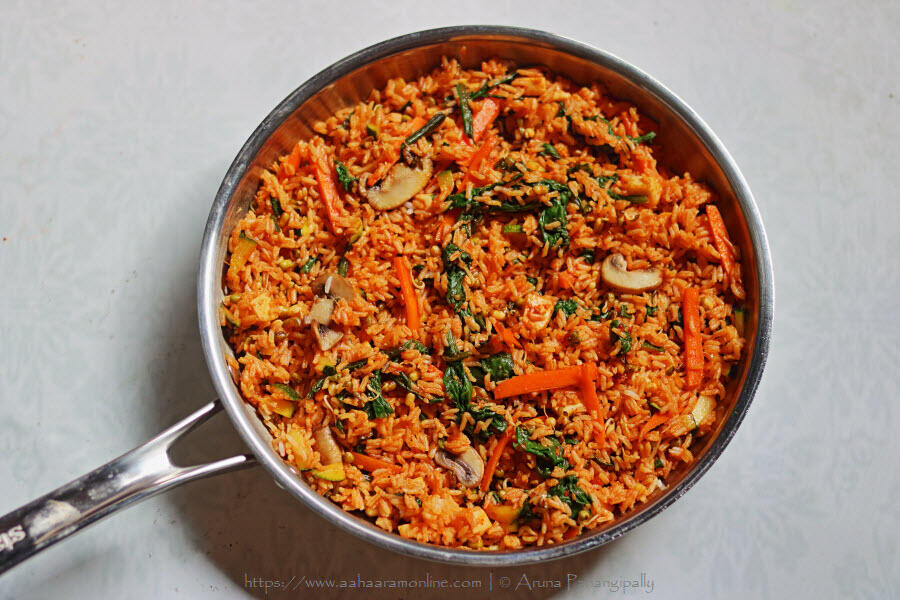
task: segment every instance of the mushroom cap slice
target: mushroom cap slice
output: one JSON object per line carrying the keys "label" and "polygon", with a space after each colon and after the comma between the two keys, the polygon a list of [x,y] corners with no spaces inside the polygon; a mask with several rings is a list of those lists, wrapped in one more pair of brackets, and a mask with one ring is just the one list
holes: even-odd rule
{"label": "mushroom cap slice", "polygon": [[662,278],[660,271],[655,269],[628,271],[626,261],[622,254],[616,253],[606,257],[601,267],[601,278],[606,284],[615,289],[627,292],[641,292],[651,290],[661,286]]}
{"label": "mushroom cap slice", "polygon": [[309,318],[316,323],[323,325],[327,325],[330,323],[330,319],[335,307],[335,301],[330,298],[317,297],[314,302],[309,314]]}
{"label": "mushroom cap slice", "polygon": [[392,167],[387,176],[382,182],[368,189],[365,194],[370,204],[378,210],[388,210],[396,208],[409,200],[417,193],[424,188],[432,176],[433,166],[430,158],[425,158],[415,167],[411,167],[400,161]]}
{"label": "mushroom cap slice", "polygon": [[313,330],[321,349],[325,351],[331,348],[342,338],[343,334],[330,328],[329,324],[337,300],[352,300],[355,296],[355,291],[348,281],[340,275],[326,272],[313,281],[312,286],[317,295],[309,314],[309,318],[313,323]]}
{"label": "mushroom cap slice", "polygon": [[453,455],[441,449],[435,453],[435,461],[440,465],[452,471],[462,485],[469,487],[474,487],[480,484],[482,478],[484,473],[485,464],[482,458],[474,448],[470,447],[458,456]]}
{"label": "mushroom cap slice", "polygon": [[342,454],[339,446],[334,438],[331,430],[328,425],[323,425],[315,431],[315,439],[317,449],[322,459],[322,464],[327,465],[342,462]]}
{"label": "mushroom cap slice", "polygon": [[319,295],[334,299],[352,300],[355,296],[355,291],[352,285],[342,276],[334,273],[326,272],[319,276],[313,281],[311,286],[314,292]]}
{"label": "mushroom cap slice", "polygon": [[327,351],[339,342],[343,335],[343,333],[333,330],[326,324],[314,322],[313,325],[313,330],[322,351]]}

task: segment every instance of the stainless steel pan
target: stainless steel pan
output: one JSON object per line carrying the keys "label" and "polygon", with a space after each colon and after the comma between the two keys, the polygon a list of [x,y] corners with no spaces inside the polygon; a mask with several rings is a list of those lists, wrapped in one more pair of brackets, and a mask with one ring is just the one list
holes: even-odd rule
{"label": "stainless steel pan", "polygon": [[[361,538],[399,553],[449,563],[491,566],[504,566],[539,562],[583,552],[613,540],[656,515],[684,494],[715,461],[737,430],[757,389],[766,359],[774,310],[774,282],[767,240],[757,208],[745,180],[718,138],[692,109],[657,81],[623,60],[595,48],[545,32],[500,26],[459,26],[425,31],[398,37],[357,52],[320,72],[294,91],[269,114],[248,139],[227,172],[214,201],[203,237],[198,282],[199,325],[203,348],[219,400],[213,401],[150,441],[90,473],[0,518],[0,572],[120,508],[190,480],[260,463],[278,483],[319,515]],[[312,136],[311,124],[362,98],[394,76],[412,79],[438,65],[442,55],[456,57],[467,67],[494,56],[514,61],[518,66],[543,65],[578,82],[601,81],[615,96],[633,102],[640,111],[659,123],[660,134],[654,143],[657,158],[677,173],[686,171],[711,185],[719,194],[722,211],[735,242],[741,249],[750,316],[746,329],[748,343],[725,403],[729,411],[716,430],[699,442],[695,462],[650,501],[607,526],[558,545],[503,552],[479,552],[421,544],[381,530],[368,521],[343,510],[315,492],[272,450],[271,438],[242,399],[230,376],[224,357],[230,351],[222,335],[217,310],[222,298],[222,275],[228,235],[247,209],[257,187],[260,172],[301,138]],[[223,407],[253,454],[230,457],[207,464],[185,467],[174,465],[167,454],[172,443]]]}

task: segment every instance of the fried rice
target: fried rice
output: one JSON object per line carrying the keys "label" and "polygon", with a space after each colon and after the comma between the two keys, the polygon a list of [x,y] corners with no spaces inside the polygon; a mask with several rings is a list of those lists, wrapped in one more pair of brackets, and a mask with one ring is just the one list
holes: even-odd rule
{"label": "fried rice", "polygon": [[628,103],[610,97],[600,84],[578,85],[540,68],[519,68],[495,59],[469,71],[446,57],[438,68],[413,82],[394,78],[364,101],[315,124],[313,139],[301,140],[263,174],[255,200],[230,237],[221,323],[234,354],[227,359],[242,394],[272,434],[274,447],[318,493],[406,538],[444,546],[491,550],[557,543],[605,525],[644,503],[693,458],[697,439],[711,432],[722,417],[726,383],[744,345],[740,255],[714,220],[715,194],[688,174],[671,174],[653,158],[654,137],[666,134]]}

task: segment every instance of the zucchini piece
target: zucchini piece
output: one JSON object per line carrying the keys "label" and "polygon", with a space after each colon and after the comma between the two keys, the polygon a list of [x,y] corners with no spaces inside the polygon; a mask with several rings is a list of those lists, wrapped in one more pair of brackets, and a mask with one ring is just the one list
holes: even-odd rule
{"label": "zucchini piece", "polygon": [[715,405],[715,400],[707,396],[703,396],[701,395],[690,414],[693,419],[696,426],[699,427],[709,415],[713,412]]}
{"label": "zucchini piece", "polygon": [[334,463],[312,471],[312,475],[317,478],[333,482],[342,481],[345,477],[345,472],[343,463]]}
{"label": "zucchini piece", "polygon": [[257,245],[256,241],[248,237],[244,231],[241,231],[237,245],[231,255],[231,259],[228,271],[228,278],[236,278],[238,273],[245,265],[249,257]]}
{"label": "zucchini piece", "polygon": [[503,505],[492,505],[485,508],[486,512],[490,518],[498,522],[505,527],[509,527],[518,517],[522,510],[513,506]]}
{"label": "zucchini piece", "polygon": [[436,177],[442,193],[446,195],[451,194],[454,188],[454,183],[452,174],[450,170],[442,170]]}
{"label": "zucchini piece", "polygon": [[292,402],[278,398],[272,398],[271,403],[272,411],[281,416],[287,418],[292,417],[296,409],[296,405]]}

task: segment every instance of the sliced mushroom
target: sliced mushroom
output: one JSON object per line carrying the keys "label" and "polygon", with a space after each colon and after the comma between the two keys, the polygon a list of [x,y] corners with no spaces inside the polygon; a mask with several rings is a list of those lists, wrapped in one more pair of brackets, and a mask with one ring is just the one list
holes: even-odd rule
{"label": "sliced mushroom", "polygon": [[450,469],[458,479],[460,483],[467,487],[474,487],[480,484],[485,468],[484,461],[474,448],[468,447],[461,455],[457,456],[451,454],[441,449],[436,452],[435,457],[435,461],[441,466]]}
{"label": "sliced mushroom", "polygon": [[326,272],[314,280],[312,284],[312,289],[319,295],[334,299],[352,300],[355,296],[355,292],[353,286],[343,277],[337,274]]}
{"label": "sliced mushroom", "polygon": [[327,465],[342,462],[342,454],[340,448],[334,438],[329,425],[324,425],[315,431],[315,438],[317,449],[321,457],[323,465]]}
{"label": "sliced mushroom", "polygon": [[332,329],[327,325],[318,323],[313,323],[313,330],[322,351],[327,351],[339,342],[343,335],[342,333]]}
{"label": "sliced mushroom", "polygon": [[320,324],[327,325],[330,321],[331,316],[335,307],[335,301],[330,298],[317,297],[314,302],[309,314],[309,318],[313,321]]}
{"label": "sliced mushroom", "polygon": [[630,292],[642,292],[657,288],[662,282],[661,272],[655,269],[628,271],[626,261],[622,254],[616,253],[608,256],[601,265],[601,276],[603,281],[611,287],[621,291]]}
{"label": "sliced mushroom", "polygon": [[424,188],[432,176],[433,166],[430,157],[417,161],[410,161],[412,166],[399,162],[392,167],[387,176],[383,181],[367,190],[365,194],[370,204],[380,210],[388,210],[396,208],[409,200],[417,193]]}
{"label": "sliced mushroom", "polygon": [[332,347],[341,339],[343,334],[330,328],[330,321],[337,299],[352,300],[355,296],[355,292],[352,286],[342,276],[331,273],[325,273],[312,282],[312,288],[318,295],[309,313],[309,317],[313,324],[313,330],[320,347],[324,351]]}

